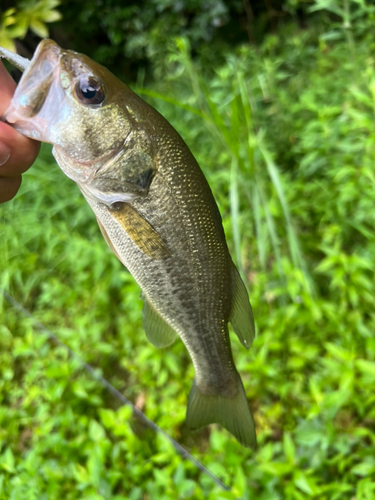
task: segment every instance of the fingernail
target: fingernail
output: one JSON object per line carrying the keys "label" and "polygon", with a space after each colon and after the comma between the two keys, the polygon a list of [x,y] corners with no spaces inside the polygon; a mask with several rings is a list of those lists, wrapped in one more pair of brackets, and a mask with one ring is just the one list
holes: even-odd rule
{"label": "fingernail", "polygon": [[0,142],[0,167],[5,164],[8,160],[10,156],[10,148],[5,144]]}

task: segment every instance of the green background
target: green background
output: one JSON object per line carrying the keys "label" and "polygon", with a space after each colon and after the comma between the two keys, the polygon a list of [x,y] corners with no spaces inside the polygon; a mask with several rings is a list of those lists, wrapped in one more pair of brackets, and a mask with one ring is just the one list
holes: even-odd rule
{"label": "green background", "polygon": [[62,499],[97,500],[200,498],[370,500],[375,498],[375,294],[374,271],[375,247],[375,12],[372,2],[363,0],[254,2],[252,24],[246,16],[246,3],[148,1],[143,4],[85,1],[73,16],[72,2],[42,1],[2,5],[0,40],[27,55],[47,33],[66,47],[83,51],[104,62],[173,124],[192,150],[209,181],[221,211],[230,250],[247,284],[256,321],[257,337],[249,352],[232,335],[232,348],[257,424],[259,451],[242,448],[229,433],[216,425],[191,434],[184,423],[186,405],[194,368],[181,341],[162,351],[149,344],[142,328],[142,305],[138,286],[105,245],[93,215],[74,183],[62,174],[46,145],[34,166],[24,176],[21,191],[12,202],[0,206],[0,285],[148,416],[197,457],[231,489],[225,492],[189,460],[182,460],[165,438],[154,433],[105,389],[62,347],[36,328],[35,323],[13,307],[0,295],[0,499]]}

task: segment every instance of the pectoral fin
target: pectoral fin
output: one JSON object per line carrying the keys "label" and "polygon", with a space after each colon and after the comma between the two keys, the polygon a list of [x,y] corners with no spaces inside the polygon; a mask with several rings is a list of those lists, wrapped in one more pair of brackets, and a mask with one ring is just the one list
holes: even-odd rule
{"label": "pectoral fin", "polygon": [[236,268],[233,263],[232,268],[232,303],[231,312],[229,320],[234,330],[240,341],[246,348],[250,347],[253,341],[255,333],[255,330],[253,314],[246,288]]}
{"label": "pectoral fin", "polygon": [[135,209],[128,204],[124,203],[119,205],[116,209],[108,209],[112,217],[120,224],[136,246],[144,253],[152,259],[161,259],[165,257],[169,254],[169,249],[161,237],[148,221],[141,216]]}
{"label": "pectoral fin", "polygon": [[177,335],[173,328],[169,326],[161,316],[157,312],[151,304],[145,299],[144,303],[143,312],[143,324],[148,340],[155,346],[161,348],[165,348],[172,344],[175,340]]}

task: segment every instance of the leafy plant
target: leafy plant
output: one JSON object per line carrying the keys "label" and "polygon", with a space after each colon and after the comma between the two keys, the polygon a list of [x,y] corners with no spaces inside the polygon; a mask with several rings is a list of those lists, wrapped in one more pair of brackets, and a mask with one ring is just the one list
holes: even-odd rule
{"label": "leafy plant", "polygon": [[352,31],[354,28],[358,33],[362,34],[364,30],[370,26],[371,21],[374,17],[375,13],[375,7],[372,3],[365,0],[315,0],[313,5],[309,9],[310,12],[325,11],[332,13],[340,20],[340,23],[333,23],[329,32],[324,35],[323,40],[340,38],[340,31],[344,34],[348,42],[351,51],[353,52],[355,43]]}
{"label": "leafy plant", "polygon": [[60,5],[60,0],[40,0],[38,1],[27,0],[20,2],[17,6],[6,10],[0,19],[0,45],[16,53],[14,39],[23,39],[29,29],[39,37],[44,38],[48,36],[49,32],[46,23],[56,22],[61,19],[61,13],[55,9]]}

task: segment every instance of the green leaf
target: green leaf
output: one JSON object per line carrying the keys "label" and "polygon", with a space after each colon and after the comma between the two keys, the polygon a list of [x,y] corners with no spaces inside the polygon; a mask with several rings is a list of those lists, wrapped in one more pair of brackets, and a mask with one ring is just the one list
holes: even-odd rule
{"label": "green leaf", "polygon": [[4,453],[0,456],[0,467],[4,470],[10,473],[14,473],[16,472],[15,465],[15,459],[12,450],[8,447]]}
{"label": "green leaf", "polygon": [[289,432],[285,432],[283,438],[283,446],[285,455],[288,461],[289,462],[293,464],[295,461],[295,447],[291,436]]}
{"label": "green leaf", "polygon": [[48,37],[49,31],[48,33],[48,29],[46,26],[43,22],[35,18],[30,21],[30,27],[33,32],[37,35],[42,38],[44,38]]}
{"label": "green leaf", "polygon": [[368,476],[374,473],[375,471],[375,461],[372,459],[361,463],[354,466],[351,470],[352,473],[361,476]]}
{"label": "green leaf", "polygon": [[62,17],[61,13],[55,10],[52,10],[48,12],[43,12],[41,16],[41,20],[45,22],[45,23],[49,23],[58,21],[62,19]]}
{"label": "green leaf", "polygon": [[303,473],[302,471],[297,471],[294,475],[294,483],[302,492],[307,494],[310,496],[312,496],[318,493],[318,490],[314,481]]}
{"label": "green leaf", "polygon": [[105,432],[103,428],[97,421],[93,420],[91,420],[89,427],[89,435],[92,440],[96,442],[98,442],[102,441],[105,437]]}
{"label": "green leaf", "polygon": [[368,379],[373,380],[375,381],[375,362],[362,359],[360,359],[355,361],[355,363],[357,367]]}

